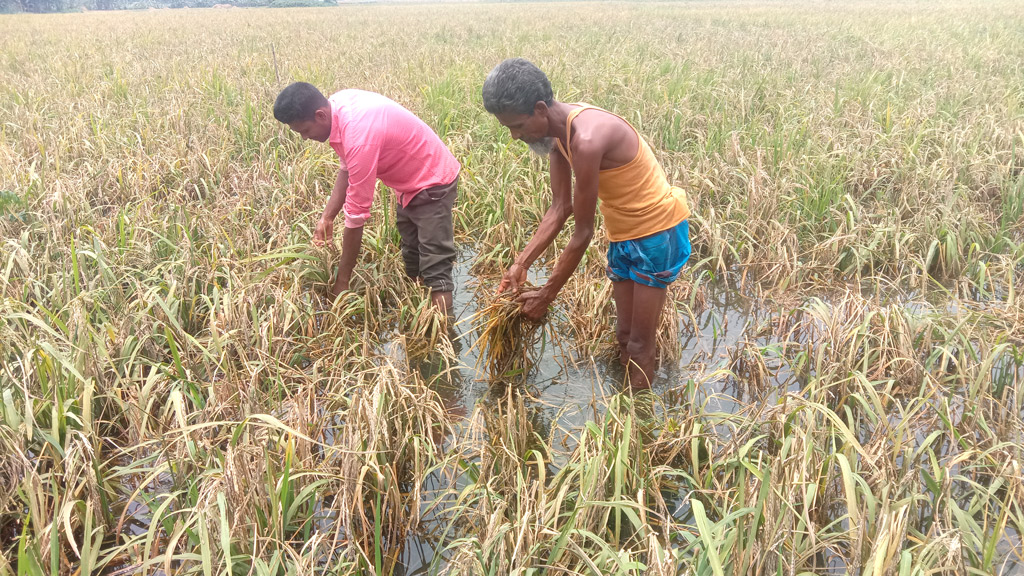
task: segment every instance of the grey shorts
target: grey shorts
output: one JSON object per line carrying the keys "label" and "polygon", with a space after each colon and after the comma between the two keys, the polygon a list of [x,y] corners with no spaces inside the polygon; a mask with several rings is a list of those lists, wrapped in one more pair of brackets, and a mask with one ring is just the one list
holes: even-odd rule
{"label": "grey shorts", "polygon": [[404,207],[397,205],[397,225],[401,240],[401,250],[406,274],[412,278],[422,278],[424,283],[434,292],[449,292],[454,290],[452,271],[456,255],[453,233],[452,211],[457,197],[458,177],[451,183],[422,190]]}

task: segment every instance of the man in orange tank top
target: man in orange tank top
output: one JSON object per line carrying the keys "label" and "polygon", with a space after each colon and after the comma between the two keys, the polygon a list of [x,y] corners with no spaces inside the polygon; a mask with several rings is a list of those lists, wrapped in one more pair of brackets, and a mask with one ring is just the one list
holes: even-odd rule
{"label": "man in orange tank top", "polygon": [[[544,73],[525,59],[506,59],[491,71],[483,86],[483,106],[516,138],[528,144],[535,153],[549,156],[552,202],[531,239],[504,275],[498,291],[517,291],[527,275],[527,269],[552,242],[571,215],[576,223],[571,238],[541,290],[519,295],[526,317],[540,319],[576,268],[593,238],[598,199],[610,241],[607,274],[612,281],[617,317],[617,337],[622,362],[626,365],[630,386],[637,389],[649,388],[656,368],[656,334],[668,284],[675,280],[689,256],[688,209],[683,191],[669,185],[664,172],[646,143],[629,123],[617,115],[586,105],[555,101],[550,83]],[[575,174],[575,191],[571,181]]]}

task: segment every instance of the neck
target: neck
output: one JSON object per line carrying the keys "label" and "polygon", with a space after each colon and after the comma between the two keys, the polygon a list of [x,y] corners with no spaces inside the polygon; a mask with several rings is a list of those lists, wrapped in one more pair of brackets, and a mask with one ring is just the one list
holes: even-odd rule
{"label": "neck", "polygon": [[550,107],[549,105],[547,112],[548,122],[548,129],[547,136],[558,138],[560,140],[564,139],[566,134],[566,126],[569,114],[577,107],[563,102],[555,100]]}

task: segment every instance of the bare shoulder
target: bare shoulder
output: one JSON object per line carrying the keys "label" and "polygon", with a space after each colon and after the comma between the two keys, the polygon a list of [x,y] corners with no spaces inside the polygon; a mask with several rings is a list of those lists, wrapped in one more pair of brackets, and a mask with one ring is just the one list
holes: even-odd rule
{"label": "bare shoulder", "polygon": [[572,124],[571,144],[575,152],[585,151],[589,152],[600,151],[605,151],[617,140],[621,138],[620,125],[629,131],[629,127],[620,118],[598,109],[587,109],[577,115]]}
{"label": "bare shoulder", "polygon": [[626,121],[611,113],[595,109],[591,109],[580,113],[574,120],[571,144],[574,155],[582,154],[602,157],[601,168],[605,169],[626,163],[635,156],[638,144],[636,133]]}

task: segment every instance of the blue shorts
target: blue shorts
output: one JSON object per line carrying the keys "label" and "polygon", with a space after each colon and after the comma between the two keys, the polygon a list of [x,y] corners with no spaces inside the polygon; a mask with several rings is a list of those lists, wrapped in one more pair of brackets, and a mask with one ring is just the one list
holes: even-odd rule
{"label": "blue shorts", "polygon": [[607,275],[613,282],[631,280],[650,287],[665,288],[676,279],[691,253],[688,222],[685,220],[672,228],[647,236],[636,239],[610,243],[607,255],[608,262]]}

